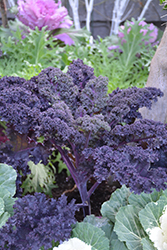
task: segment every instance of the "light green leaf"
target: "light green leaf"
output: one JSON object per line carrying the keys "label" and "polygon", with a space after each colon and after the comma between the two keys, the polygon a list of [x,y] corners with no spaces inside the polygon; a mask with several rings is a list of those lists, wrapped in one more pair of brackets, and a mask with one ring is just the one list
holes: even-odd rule
{"label": "light green leaf", "polygon": [[159,198],[162,199],[166,199],[167,201],[167,190],[166,188],[163,192],[161,197]]}
{"label": "light green leaf", "polygon": [[139,212],[139,218],[142,225],[145,231],[149,234],[149,229],[151,229],[155,227],[159,227],[160,226],[159,219],[162,214],[164,207],[167,203],[167,201],[161,200],[160,199],[156,202],[152,202],[147,204],[146,207]]}
{"label": "light green leaf", "polygon": [[110,240],[113,229],[113,223],[112,223],[105,217],[100,217],[102,218],[96,217],[93,215],[89,215],[91,216],[86,216],[83,221],[83,222],[87,222],[90,223],[90,224],[102,229],[105,232],[105,236]]}
{"label": "light green leaf", "polygon": [[125,244],[125,243],[120,241],[118,238],[117,234],[113,231],[110,238],[110,250],[128,250],[128,249]]}
{"label": "light green leaf", "polygon": [[144,192],[139,195],[137,194],[132,193],[129,197],[129,204],[139,207],[139,209],[141,209],[145,208],[146,205],[150,202],[155,202],[159,199],[162,194],[162,191],[158,192],[155,190],[151,193],[144,193]]}
{"label": "light green leaf", "polygon": [[128,249],[125,244],[117,239],[113,240],[111,243],[110,250],[120,250],[118,249],[123,250],[128,250]]}
{"label": "light green leaf", "polygon": [[73,229],[72,233],[72,237],[76,237],[88,244],[92,246],[92,250],[109,250],[109,241],[107,237],[105,237],[105,234],[103,230],[94,226],[89,223],[85,222],[80,222],[82,223],[77,223],[75,228]]}
{"label": "light green leaf", "polygon": [[8,219],[11,215],[7,212],[4,212],[0,217],[0,228],[2,228],[5,224]]}
{"label": "light green leaf", "polygon": [[157,250],[153,245],[153,244],[149,239],[147,236],[145,239],[144,237],[141,241],[143,246],[143,250]]}
{"label": "light green leaf", "polygon": [[138,215],[139,209],[134,206],[130,205],[126,205],[128,206],[122,207],[120,208],[116,216],[116,220],[114,228],[114,230],[117,234],[120,241],[122,241],[126,242],[126,244],[129,250],[142,250],[141,239],[146,236],[146,234],[143,229],[139,220]]}
{"label": "light green leaf", "polygon": [[[133,18],[132,17],[131,21],[126,21],[124,24],[124,29],[120,28],[121,33],[125,34],[124,35],[124,39],[127,41],[123,43],[122,44],[121,39],[120,39],[118,43],[123,53],[118,58],[124,69],[131,69],[131,68],[137,60],[136,54],[141,52],[141,45],[143,42],[143,33],[141,32],[142,26],[138,24],[144,19],[140,20],[137,20],[137,21]],[[149,26],[147,25],[143,28],[148,29],[148,30],[144,37],[145,41],[147,40],[147,42],[150,38],[149,34],[151,34],[151,32],[147,27]],[[131,28],[130,32],[129,33],[129,28]]]}
{"label": "light green leaf", "polygon": [[100,218],[95,216],[96,215],[91,214],[93,215],[86,216],[83,221],[83,222],[87,222],[99,228],[103,227],[104,226],[109,222],[107,218],[103,217]]}
{"label": "light green leaf", "polygon": [[127,248],[124,243],[119,240],[117,235],[116,234],[113,230],[113,223],[111,223],[106,217],[98,218],[100,217],[96,217],[93,215],[89,215],[91,216],[86,216],[83,221],[84,222],[86,222],[90,223],[90,224],[102,229],[105,233],[105,235],[109,240],[109,249],[111,250],[115,250],[119,249],[123,250],[127,250]]}
{"label": "light green leaf", "polygon": [[131,193],[129,189],[124,185],[120,188],[122,189],[117,189],[111,196],[110,200],[106,202],[103,203],[101,209],[101,214],[105,217],[106,217],[114,223],[115,221],[115,217],[120,208],[120,207],[125,206],[128,204],[128,199]]}
{"label": "light green leaf", "polygon": [[0,199],[0,228],[4,225],[10,216],[11,215],[7,212],[5,212],[5,206],[4,201],[1,197]]}
{"label": "light green leaf", "polygon": [[4,209],[5,205],[4,207],[4,202],[2,198],[0,198],[0,216],[4,213]]}
{"label": "light green leaf", "polygon": [[12,168],[13,167],[6,164],[0,163],[0,189],[3,188],[9,191],[12,197],[14,195],[16,191],[16,187],[15,183],[17,176],[17,175],[16,171]]}
{"label": "light green leaf", "polygon": [[23,189],[24,187],[24,194],[28,192],[41,192],[44,190],[45,193],[50,194],[52,188],[56,187],[56,185],[54,185],[55,179],[54,173],[50,168],[49,166],[46,166],[40,162],[38,164],[34,164],[34,162],[30,161],[29,160],[28,164],[31,171],[31,174],[27,175],[27,177],[25,181],[23,182],[22,187]]}
{"label": "light green leaf", "polygon": [[13,215],[13,206],[15,202],[16,199],[17,201],[17,198],[12,198],[10,192],[7,190],[3,188],[1,188],[0,191],[0,196],[3,200],[4,201],[5,211],[6,211],[11,215]]}
{"label": "light green leaf", "polygon": [[12,167],[5,164],[0,164],[0,228],[5,224],[8,219],[13,213],[13,206],[16,199],[11,197],[15,194],[16,188],[16,187],[15,183],[17,175],[15,170]]}

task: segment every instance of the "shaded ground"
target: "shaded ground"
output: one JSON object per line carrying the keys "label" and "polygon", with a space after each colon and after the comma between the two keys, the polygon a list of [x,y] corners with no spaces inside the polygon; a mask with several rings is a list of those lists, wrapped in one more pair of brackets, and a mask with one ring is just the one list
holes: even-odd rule
{"label": "shaded ground", "polygon": [[[66,172],[64,169],[61,173],[56,175],[56,183],[59,187],[52,190],[53,196],[53,198],[57,198],[61,196],[61,194],[65,193],[68,197],[68,201],[72,200],[73,198],[76,199],[76,203],[81,203],[81,201],[79,193],[72,178],[71,177],[67,177]],[[109,200],[110,197],[113,191],[118,187],[120,187],[118,183],[113,183],[113,185],[110,185],[106,182],[102,182],[91,196],[91,208],[92,214],[93,214],[97,216],[101,216],[100,212],[101,206],[105,201]],[[76,218],[78,221],[82,221],[83,219],[82,209],[80,209],[80,211],[76,213]],[[88,190],[92,185],[94,180],[91,180],[88,184]]]}

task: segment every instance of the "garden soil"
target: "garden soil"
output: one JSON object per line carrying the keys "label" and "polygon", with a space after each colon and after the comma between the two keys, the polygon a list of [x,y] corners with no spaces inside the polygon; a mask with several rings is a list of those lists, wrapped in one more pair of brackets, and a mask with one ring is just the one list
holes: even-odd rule
{"label": "garden soil", "polygon": [[[56,182],[57,188],[54,188],[52,191],[53,198],[57,199],[59,197],[63,194],[64,194],[68,197],[68,201],[71,201],[73,198],[76,199],[76,203],[81,203],[81,201],[79,193],[77,188],[71,176],[69,177],[67,176],[66,171],[67,170],[63,170],[61,173],[56,175]],[[119,183],[114,183],[110,184],[106,182],[103,181],[91,196],[90,198],[91,204],[91,213],[95,215],[96,216],[101,216],[100,209],[101,209],[101,205],[106,201],[110,199],[111,195],[116,189],[120,187]],[[76,214],[76,218],[79,222],[83,220],[83,213],[81,208]],[[92,179],[88,182],[88,191],[96,180]]]}

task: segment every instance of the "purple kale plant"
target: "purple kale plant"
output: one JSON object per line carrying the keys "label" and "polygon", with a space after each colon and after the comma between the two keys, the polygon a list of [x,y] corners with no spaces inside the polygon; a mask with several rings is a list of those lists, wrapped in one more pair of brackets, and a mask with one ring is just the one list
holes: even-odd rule
{"label": "purple kale plant", "polygon": [[27,162],[31,160],[36,164],[41,160],[42,160],[44,164],[47,164],[47,159],[49,155],[49,152],[31,139],[33,136],[33,127],[37,125],[37,123],[35,123],[37,114],[46,106],[45,102],[42,98],[40,99],[30,91],[23,87],[23,83],[26,82],[25,79],[16,77],[5,77],[0,80],[0,114],[1,112],[0,119],[2,123],[6,123],[6,129],[5,134],[3,133],[4,129],[0,123],[0,130],[2,134],[0,144],[0,162],[4,162],[8,164],[13,166],[16,171],[17,169],[18,175],[16,183],[17,187],[16,196],[21,196],[22,190],[20,187],[22,182],[22,177],[21,176],[25,177],[30,171]]}
{"label": "purple kale plant", "polygon": [[58,242],[66,240],[70,238],[72,228],[71,225],[76,223],[75,214],[77,207],[74,200],[67,204],[67,198],[65,195],[61,196],[58,200],[52,199],[48,200],[44,194],[40,193],[36,193],[33,195],[27,195],[17,200],[14,205],[14,215],[10,217],[4,226],[0,230],[0,243],[1,249],[18,250],[23,250],[27,249],[32,250],[39,250],[43,245],[43,249],[46,250],[52,247],[52,242]]}
{"label": "purple kale plant", "polygon": [[[102,181],[107,179],[112,175],[121,185],[125,184],[137,193],[144,191],[150,193],[153,187],[158,190],[166,188],[167,176],[166,160],[167,152],[167,128],[165,124],[148,120],[142,119],[139,108],[144,107],[151,108],[152,101],[157,101],[163,94],[159,89],[153,88],[146,88],[140,89],[135,87],[126,89],[117,89],[108,95],[108,81],[106,77],[95,77],[93,73],[93,69],[85,65],[79,58],[69,66],[67,73],[64,73],[59,69],[51,67],[45,69],[37,76],[28,81],[19,78],[5,77],[0,80],[0,118],[7,123],[9,136],[13,131],[22,138],[26,136],[27,142],[23,151],[17,150],[17,145],[12,144],[12,150],[14,147],[14,155],[20,155],[20,162],[22,158],[21,152],[25,152],[27,156],[23,158],[24,163],[21,168],[27,168],[26,164],[31,151],[34,152],[34,160],[43,154],[37,154],[36,151],[40,146],[40,152],[46,152],[44,159],[47,159],[47,153],[54,149],[59,151],[63,160],[67,166],[77,186],[81,197],[83,210],[85,215],[91,213],[90,202],[90,196]],[[87,188],[87,183],[91,178],[95,178],[95,182],[89,190]],[[39,145],[36,140],[41,136],[45,137],[43,143]],[[17,164],[19,167],[19,160]]]}

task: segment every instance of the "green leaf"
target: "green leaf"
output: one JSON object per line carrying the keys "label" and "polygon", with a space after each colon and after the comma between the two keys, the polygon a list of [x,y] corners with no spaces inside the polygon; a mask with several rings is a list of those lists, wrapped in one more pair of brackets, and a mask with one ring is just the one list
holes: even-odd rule
{"label": "green leaf", "polygon": [[12,198],[10,192],[7,190],[3,188],[1,188],[0,191],[0,196],[3,200],[4,201],[5,211],[6,211],[10,214],[13,215],[13,206],[15,202],[16,199],[17,201],[17,198]]}
{"label": "green leaf", "polygon": [[110,237],[110,250],[118,250],[116,249],[124,250],[128,250],[128,249],[125,244],[125,243],[120,241],[118,238],[117,234],[113,231]]}
{"label": "green leaf", "polygon": [[4,212],[0,217],[0,228],[2,228],[5,224],[8,219],[11,215],[7,212]]}
{"label": "green leaf", "polygon": [[63,169],[66,169],[67,173],[67,176],[70,176],[70,173],[66,165],[62,160],[61,157],[61,155],[58,151],[57,158],[56,156],[55,161],[59,162],[58,163],[58,173],[61,173]]}
{"label": "green leaf", "polygon": [[107,224],[109,223],[108,219],[104,217],[99,218],[92,214],[93,215],[86,216],[83,221],[83,222],[87,223],[91,223],[90,224],[95,226],[99,228],[101,228]]}
{"label": "green leaf", "polygon": [[14,195],[16,191],[16,187],[15,183],[17,176],[17,175],[16,171],[12,168],[13,167],[6,164],[0,163],[0,189],[3,188],[7,190],[11,195],[12,196]]}
{"label": "green leaf", "polygon": [[2,198],[0,198],[0,216],[4,213],[4,209],[5,205],[4,207],[4,202]]}
{"label": "green leaf", "polygon": [[53,150],[52,155],[49,156],[49,159],[48,166],[51,166],[53,168],[55,164],[55,162],[58,166],[58,173],[61,173],[63,169],[65,169],[68,177],[69,175],[70,177],[70,173],[66,165],[63,161],[60,153],[56,151],[54,151]]}
{"label": "green leaf", "polygon": [[139,218],[142,225],[145,231],[149,234],[149,229],[151,229],[155,227],[159,227],[160,225],[159,219],[162,214],[164,207],[167,203],[167,200],[165,199],[163,200],[162,198],[160,201],[160,199],[156,202],[152,202],[147,204],[146,207],[139,212]]}
{"label": "green leaf", "polygon": [[163,189],[162,196],[159,198],[162,199],[167,200],[167,189],[165,189],[164,191]]}
{"label": "green leaf", "polygon": [[141,241],[143,246],[143,250],[157,250],[153,245],[153,244],[149,239],[147,236],[145,239],[144,237]]}
{"label": "green leaf", "polygon": [[76,237],[88,244],[92,246],[92,250],[109,250],[109,241],[107,237],[105,237],[105,234],[103,230],[94,226],[89,223],[85,222],[80,222],[82,223],[77,223],[75,228],[72,231],[72,237]]}
{"label": "green leaf", "polygon": [[105,217],[100,217],[102,218],[96,217],[93,215],[88,215],[90,216],[86,216],[83,221],[83,222],[87,222],[90,223],[90,224],[102,229],[105,232],[105,236],[110,240],[111,235],[113,230],[113,223],[112,223]]}
{"label": "green leaf", "polygon": [[90,224],[102,229],[105,233],[105,235],[109,240],[109,249],[112,250],[120,249],[123,250],[127,250],[127,248],[124,243],[119,240],[117,235],[116,234],[113,230],[113,223],[112,223],[105,217],[100,217],[102,218],[96,217],[93,215],[89,215],[91,216],[86,216],[83,221],[84,222],[90,223]]}
{"label": "green leaf", "polygon": [[0,228],[5,224],[8,219],[13,213],[13,206],[16,199],[11,197],[15,194],[16,189],[15,180],[16,182],[17,175],[16,171],[10,166],[5,164],[0,164]]}
{"label": "green leaf", "polygon": [[111,244],[110,250],[118,250],[116,249],[120,250],[118,249],[123,250],[128,250],[128,249],[123,242],[122,242],[117,239],[115,240],[113,240]]}
{"label": "green leaf", "polygon": [[[119,28],[121,29],[120,30],[124,35],[124,40],[125,38],[126,42],[122,43],[120,38],[119,43],[120,49],[121,49],[123,53],[120,55],[119,60],[123,68],[128,70],[129,69],[131,68],[138,59],[137,60],[136,54],[141,52],[141,46],[144,42],[143,41],[143,37],[145,41],[149,41],[151,32],[152,31],[148,30],[144,37],[142,32],[140,32],[143,27],[140,25],[138,24],[144,19],[136,21],[133,17],[131,20],[132,21],[126,21],[124,24],[124,29]],[[144,25],[145,30],[148,26],[149,25]],[[130,32],[129,33],[129,28],[131,28]]]}
{"label": "green leaf", "polygon": [[4,225],[10,216],[11,215],[7,212],[5,212],[5,206],[4,201],[1,197],[0,199],[0,228]]}
{"label": "green leaf", "polygon": [[120,208],[116,216],[116,220],[114,228],[114,230],[117,234],[120,241],[126,242],[126,244],[129,250],[143,250],[142,248],[141,239],[146,236],[146,234],[143,229],[139,220],[138,214],[139,210],[139,209],[134,206],[130,205],[126,205],[128,206],[122,207]]}
{"label": "green leaf", "polygon": [[37,165],[33,163],[35,162],[29,161],[28,164],[31,171],[31,174],[27,175],[27,177],[25,181],[23,183],[21,187],[24,188],[24,194],[28,192],[41,192],[43,191],[48,194],[51,195],[51,189],[56,187],[56,185],[54,185],[55,179],[54,173],[49,166],[46,166],[40,162]]}
{"label": "green leaf", "polygon": [[151,202],[146,205],[144,209],[142,209],[139,213],[139,218],[142,225],[145,231],[149,234],[149,229],[151,229],[155,227],[159,227],[160,225],[159,218],[160,218],[167,203],[167,189],[163,191],[162,194],[157,202]]}
{"label": "green leaf", "polygon": [[128,249],[125,244],[117,239],[115,241],[114,239],[111,243],[110,250],[115,250],[119,249],[124,250],[128,250]]}
{"label": "green leaf", "polygon": [[[34,71],[34,75],[38,74],[42,69],[51,66],[61,67],[61,57],[58,53],[59,49],[56,45],[54,37],[49,37],[49,32],[44,26],[41,31],[37,27],[33,30],[29,29],[29,31],[24,33],[26,36],[23,40],[22,37],[23,30],[24,29],[20,28],[20,23],[15,22],[16,27],[9,29],[10,33],[8,36],[1,36],[1,49],[3,53],[3,57],[0,60],[0,76],[9,75],[14,75],[24,77],[27,79],[31,78]],[[24,62],[27,62],[31,65],[29,66]],[[28,28],[25,25],[24,28],[26,27],[26,32]]]}
{"label": "green leaf", "polygon": [[159,200],[160,196],[162,195],[162,191],[158,192],[155,190],[151,193],[145,193],[143,191],[140,195],[132,193],[129,197],[129,204],[136,206],[140,209],[146,208],[144,207],[150,202],[157,202],[155,201]]}
{"label": "green leaf", "polygon": [[128,204],[128,199],[131,193],[129,189],[124,185],[120,188],[122,189],[117,189],[111,196],[110,200],[106,202],[103,203],[101,209],[101,214],[105,217],[106,217],[111,221],[114,223],[115,221],[115,217],[120,208],[120,207],[125,206]]}

